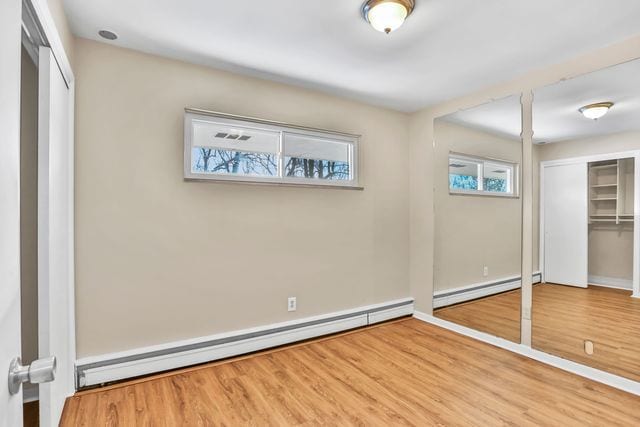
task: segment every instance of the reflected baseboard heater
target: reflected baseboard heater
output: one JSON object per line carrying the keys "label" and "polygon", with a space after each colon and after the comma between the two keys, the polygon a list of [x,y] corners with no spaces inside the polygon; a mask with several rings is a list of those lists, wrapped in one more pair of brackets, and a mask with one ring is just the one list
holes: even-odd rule
{"label": "reflected baseboard heater", "polygon": [[79,359],[76,363],[76,386],[78,390],[89,387],[213,361],[257,351],[312,338],[344,331],[410,315],[414,312],[414,298],[406,298],[329,314],[221,334],[116,353]]}
{"label": "reflected baseboard heater", "polygon": [[[521,276],[514,276],[493,281],[478,283],[457,288],[434,292],[433,307],[435,309],[473,300],[520,288],[521,284]],[[534,284],[541,282],[541,272],[535,272],[532,277]]]}

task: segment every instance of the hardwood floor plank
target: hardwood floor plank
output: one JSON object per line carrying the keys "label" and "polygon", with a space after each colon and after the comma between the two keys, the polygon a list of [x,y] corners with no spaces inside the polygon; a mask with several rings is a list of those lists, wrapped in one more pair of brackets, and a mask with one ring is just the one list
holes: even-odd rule
{"label": "hardwood floor plank", "polygon": [[322,340],[284,348],[275,351],[148,378],[142,381],[76,395],[68,400],[61,425],[124,426],[149,426],[326,425],[441,425],[454,426],[503,425],[533,426],[546,425],[640,425],[640,398],[414,319],[408,319]]}

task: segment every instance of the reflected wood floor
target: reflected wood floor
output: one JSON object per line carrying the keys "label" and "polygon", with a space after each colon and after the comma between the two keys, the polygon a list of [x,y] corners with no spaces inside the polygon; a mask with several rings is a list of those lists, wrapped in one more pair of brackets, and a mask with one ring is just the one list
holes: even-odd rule
{"label": "reflected wood floor", "polygon": [[510,424],[520,426],[569,425],[640,425],[640,398],[582,378],[478,341],[414,319],[407,319],[219,363],[215,363],[96,390],[79,393],[67,400],[61,426],[86,426],[279,425],[421,425],[489,426]]}
{"label": "reflected wood floor", "polygon": [[[581,288],[550,284],[540,284],[533,287],[533,348],[635,380],[640,382],[640,300],[631,298],[631,291],[592,286]],[[519,338],[520,291],[517,290],[438,310],[434,313],[437,317],[517,342]],[[587,355],[583,349],[585,339],[594,342],[594,355]]]}

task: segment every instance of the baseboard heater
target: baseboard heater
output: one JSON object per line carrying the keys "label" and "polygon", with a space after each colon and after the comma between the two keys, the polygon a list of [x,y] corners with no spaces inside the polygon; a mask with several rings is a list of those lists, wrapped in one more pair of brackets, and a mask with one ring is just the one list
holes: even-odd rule
{"label": "baseboard heater", "polygon": [[[458,288],[435,292],[434,291],[433,308],[440,308],[504,292],[520,288],[521,284],[521,276],[514,276],[489,282],[479,283],[474,284]],[[541,272],[535,272],[532,277],[533,283],[539,283],[541,280]]]}
{"label": "baseboard heater", "polygon": [[312,338],[357,328],[413,314],[414,310],[414,298],[408,298],[303,319],[206,337],[128,351],[80,359],[76,363],[76,389],[81,389],[113,382],[227,358]]}

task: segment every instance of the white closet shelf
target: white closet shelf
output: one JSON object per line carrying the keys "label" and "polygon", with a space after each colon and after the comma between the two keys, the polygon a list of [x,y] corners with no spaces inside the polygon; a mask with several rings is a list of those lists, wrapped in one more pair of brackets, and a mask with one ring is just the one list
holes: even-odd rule
{"label": "white closet shelf", "polygon": [[591,166],[592,171],[594,169],[598,170],[603,169],[616,168],[618,167],[617,163],[612,163],[614,164],[601,165]]}
{"label": "white closet shelf", "polygon": [[600,197],[602,198],[592,198],[589,200],[594,201],[613,201],[617,200],[617,197],[604,198]]}
{"label": "white closet shelf", "polygon": [[607,188],[616,187],[619,185],[615,184],[597,184],[595,185],[591,185],[591,188]]}

